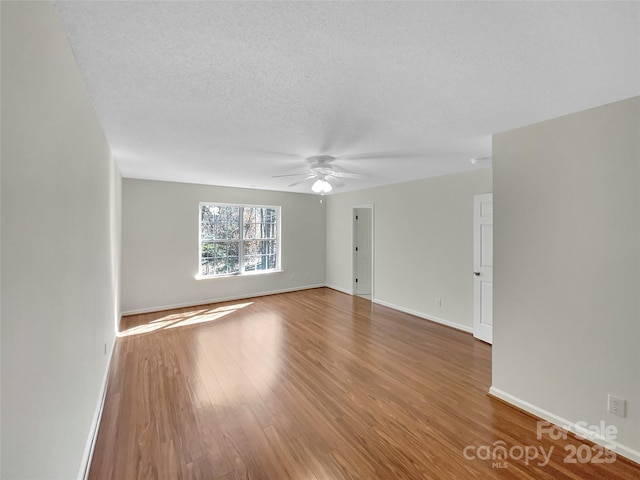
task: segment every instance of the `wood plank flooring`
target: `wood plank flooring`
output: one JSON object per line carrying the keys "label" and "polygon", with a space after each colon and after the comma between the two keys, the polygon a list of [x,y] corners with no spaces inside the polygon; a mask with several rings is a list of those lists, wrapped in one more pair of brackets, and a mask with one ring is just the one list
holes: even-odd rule
{"label": "wood plank flooring", "polygon": [[[639,479],[640,465],[619,458],[612,463],[564,463],[570,448],[592,448],[571,437],[560,441],[536,437],[536,419],[487,395],[491,376],[491,347],[464,333],[325,288],[124,318],[110,373],[106,400],[89,479],[212,479],[319,480],[360,479]],[[506,460],[480,459],[502,444],[512,453]],[[516,458],[529,446],[538,449],[538,457],[528,461]],[[553,450],[550,462],[544,466],[541,450]]]}

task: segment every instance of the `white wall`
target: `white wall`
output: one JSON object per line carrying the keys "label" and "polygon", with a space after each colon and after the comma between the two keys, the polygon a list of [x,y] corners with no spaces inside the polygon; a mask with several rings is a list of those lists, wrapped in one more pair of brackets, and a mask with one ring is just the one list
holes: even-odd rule
{"label": "white wall", "polygon": [[[123,312],[158,310],[175,306],[211,302],[226,299],[247,297],[271,292],[292,290],[325,284],[325,209],[319,196],[313,195],[153,181],[125,179],[123,183],[123,231],[122,270]],[[281,264],[283,272],[248,276],[235,276],[202,280],[194,279],[199,270],[198,248],[199,202],[213,202],[281,206]]]}
{"label": "white wall", "polygon": [[2,2],[1,47],[2,74],[1,215],[2,252],[1,351],[2,479],[77,479],[100,398],[108,357],[103,351],[111,352],[119,306],[119,211],[120,179],[103,132],[90,100],[52,2]]}
{"label": "white wall", "polygon": [[[640,196],[640,98],[634,98],[496,135],[493,148],[494,200],[494,308],[493,393],[550,420],[615,425],[619,431],[620,452],[640,462]],[[627,417],[621,418],[607,412],[607,393],[627,399]]]}
{"label": "white wall", "polygon": [[[374,300],[468,330],[472,329],[473,305],[473,194],[491,192],[491,168],[479,170],[329,196],[327,200],[327,284],[350,293],[352,289],[352,208],[361,204],[374,204],[374,228],[375,232],[374,259]],[[442,299],[442,307],[437,307],[436,298]]]}

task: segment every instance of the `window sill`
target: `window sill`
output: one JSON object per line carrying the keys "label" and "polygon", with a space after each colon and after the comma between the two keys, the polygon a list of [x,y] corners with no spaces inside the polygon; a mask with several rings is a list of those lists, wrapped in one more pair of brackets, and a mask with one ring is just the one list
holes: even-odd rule
{"label": "window sill", "polygon": [[277,270],[272,270],[261,272],[249,272],[232,274],[212,276],[204,276],[198,273],[195,277],[195,280],[199,281],[204,280],[213,280],[227,278],[237,278],[258,276],[275,274],[284,273],[284,270],[279,269]]}

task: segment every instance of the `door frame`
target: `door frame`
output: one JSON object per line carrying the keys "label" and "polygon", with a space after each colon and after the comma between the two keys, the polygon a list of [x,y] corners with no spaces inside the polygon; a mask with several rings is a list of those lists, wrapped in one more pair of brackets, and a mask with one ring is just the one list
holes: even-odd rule
{"label": "door frame", "polygon": [[372,202],[368,204],[360,204],[352,206],[352,219],[351,223],[352,233],[351,254],[352,276],[352,295],[357,295],[356,283],[357,267],[355,251],[357,235],[357,228],[355,216],[358,209],[371,209],[371,300],[375,299],[375,206]]}

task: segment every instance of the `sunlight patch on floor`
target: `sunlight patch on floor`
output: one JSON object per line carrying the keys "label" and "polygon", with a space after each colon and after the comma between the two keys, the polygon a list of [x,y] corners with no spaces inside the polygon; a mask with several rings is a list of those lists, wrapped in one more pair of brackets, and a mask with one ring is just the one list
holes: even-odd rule
{"label": "sunlight patch on floor", "polygon": [[164,329],[169,329],[211,322],[221,318],[253,304],[252,302],[221,306],[209,309],[204,309],[180,313],[173,313],[149,322],[148,324],[140,325],[118,333],[118,337],[124,337],[149,333]]}

